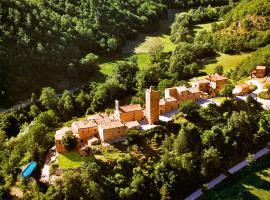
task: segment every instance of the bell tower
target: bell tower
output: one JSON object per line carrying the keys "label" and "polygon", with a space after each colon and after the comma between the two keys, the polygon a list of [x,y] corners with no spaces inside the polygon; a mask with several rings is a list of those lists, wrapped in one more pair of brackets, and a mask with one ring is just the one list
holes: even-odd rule
{"label": "bell tower", "polygon": [[146,104],[145,115],[149,124],[151,125],[156,124],[159,120],[159,94],[158,92],[153,90],[151,86],[150,89],[147,89],[145,95],[145,100]]}

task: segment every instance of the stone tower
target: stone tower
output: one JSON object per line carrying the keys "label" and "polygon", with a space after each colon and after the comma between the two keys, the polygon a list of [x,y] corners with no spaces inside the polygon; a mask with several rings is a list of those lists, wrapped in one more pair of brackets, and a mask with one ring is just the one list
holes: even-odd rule
{"label": "stone tower", "polygon": [[158,122],[159,120],[159,94],[158,92],[153,90],[151,86],[149,90],[148,88],[146,91],[145,97],[146,99],[145,103],[146,103],[145,115],[147,120],[150,125],[152,125]]}

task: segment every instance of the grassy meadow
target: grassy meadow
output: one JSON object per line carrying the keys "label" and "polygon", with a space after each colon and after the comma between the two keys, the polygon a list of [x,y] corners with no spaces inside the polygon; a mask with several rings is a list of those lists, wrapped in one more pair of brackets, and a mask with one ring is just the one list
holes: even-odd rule
{"label": "grassy meadow", "polygon": [[221,65],[225,68],[224,69],[225,72],[235,68],[236,67],[251,55],[251,53],[245,53],[233,55],[228,54],[224,54],[220,53],[219,56],[213,59],[213,58],[206,60],[203,63],[204,67],[202,71],[207,73],[209,74],[213,73],[216,66]]}

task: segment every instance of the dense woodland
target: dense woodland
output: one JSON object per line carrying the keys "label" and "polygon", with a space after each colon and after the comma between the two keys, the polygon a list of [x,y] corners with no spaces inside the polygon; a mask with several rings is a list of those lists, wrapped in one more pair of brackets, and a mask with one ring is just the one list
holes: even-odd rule
{"label": "dense woodland", "polygon": [[[53,72],[67,75],[70,80],[83,79],[98,68],[97,63],[98,58],[107,55],[111,55],[121,50],[121,45],[128,39],[135,38],[139,32],[153,32],[158,26],[158,20],[166,15],[167,7],[192,8],[178,15],[172,27],[171,38],[177,45],[176,51],[165,53],[163,45],[158,44],[150,49],[151,66],[144,69],[138,69],[136,57],[118,63],[113,73],[103,83],[91,82],[74,93],[65,90],[61,97],[57,97],[55,89],[48,87],[43,88],[40,94],[32,93],[30,106],[24,106],[13,112],[0,114],[0,198],[9,199],[10,188],[18,180],[20,189],[25,192],[25,199],[170,199],[181,198],[252,152],[267,144],[270,138],[270,115],[268,111],[264,111],[258,103],[251,98],[246,101],[227,100],[219,107],[213,106],[201,108],[192,102],[183,103],[174,122],[149,131],[129,131],[127,139],[114,147],[121,152],[118,157],[109,163],[94,159],[82,166],[80,173],[68,170],[57,185],[49,187],[39,183],[40,170],[49,149],[53,146],[55,130],[61,127],[62,123],[74,118],[100,111],[110,112],[114,100],[129,97],[133,103],[144,103],[144,90],[153,85],[162,95],[164,88],[176,85],[188,85],[187,79],[200,74],[202,59],[215,56],[217,52],[256,50],[251,58],[235,69],[226,74],[236,81],[247,74],[258,64],[270,64],[269,47],[268,32],[269,21],[265,23],[269,14],[269,1],[265,0],[239,1],[191,1],[106,1],[84,0],[80,2],[69,0],[6,1],[0,2],[0,33],[1,85],[1,100],[10,100],[13,81],[31,80],[26,78],[41,79],[40,72],[45,79]],[[37,160],[39,167],[31,179],[19,179],[20,168],[32,160]],[[211,32],[194,34],[192,27],[201,22],[213,22],[224,17],[223,22],[214,25]],[[232,42],[228,49],[227,43],[217,39],[229,29],[234,27],[232,38],[240,43]],[[254,36],[247,40],[249,32],[241,20],[250,19],[254,20]],[[102,154],[104,150],[100,147],[98,153]],[[244,34],[233,33],[239,31]]]}
{"label": "dense woodland", "polygon": [[120,52],[124,41],[136,38],[139,33],[148,33],[157,30],[159,23],[159,19],[165,19],[167,16],[167,8],[173,7],[178,8],[183,8],[210,4],[217,5],[228,4],[228,0],[221,1],[217,0],[205,1],[178,1],[148,0],[144,1],[140,0],[130,1],[115,0],[111,1],[105,0],[100,1],[96,0],[85,0],[81,1],[69,0],[3,0],[0,4],[0,62],[1,66],[0,81],[0,105],[9,106],[19,100],[24,100],[33,92],[40,92],[41,87],[48,86],[58,87],[66,82],[73,82],[80,84],[90,80],[92,74],[98,74],[95,59],[86,59],[86,62],[83,61],[88,54],[106,57]]}

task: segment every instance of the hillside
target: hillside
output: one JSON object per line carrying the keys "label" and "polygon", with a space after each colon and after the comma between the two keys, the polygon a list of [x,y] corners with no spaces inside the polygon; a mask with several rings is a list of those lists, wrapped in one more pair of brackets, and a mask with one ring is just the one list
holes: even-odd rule
{"label": "hillside", "polygon": [[165,14],[165,6],[158,1],[149,0],[141,2],[140,0],[134,1],[108,1],[84,0],[80,1],[68,0],[59,1],[49,0],[24,0],[20,1],[10,0],[6,0],[0,2],[0,54],[1,72],[0,83],[1,99],[0,104],[7,104],[30,96],[31,92],[35,91],[46,85],[54,86],[63,89],[75,83],[82,83],[90,79],[89,76],[96,72],[96,57],[92,55],[89,59],[85,59],[87,54],[92,53],[99,55],[109,55],[120,51],[120,48],[126,39],[133,39],[137,37],[138,32],[151,32],[157,29],[159,18]]}
{"label": "hillside", "polygon": [[228,13],[224,17],[224,23],[217,24],[213,27],[212,40],[213,45],[219,50],[226,53],[234,52],[255,50],[266,45],[270,43],[270,16],[269,18],[270,10],[270,2],[266,0],[253,0],[251,1],[243,0],[234,8]]}

